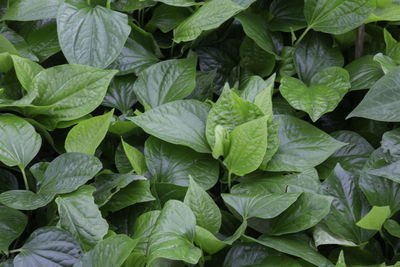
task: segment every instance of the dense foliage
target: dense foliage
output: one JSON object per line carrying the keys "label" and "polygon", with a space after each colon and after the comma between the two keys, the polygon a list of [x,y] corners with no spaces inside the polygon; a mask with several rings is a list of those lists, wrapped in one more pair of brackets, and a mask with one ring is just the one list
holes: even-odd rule
{"label": "dense foliage", "polygon": [[400,41],[400,0],[394,0],[7,0],[1,0],[0,8],[0,267],[57,267],[224,266],[228,267],[255,266],[327,267],[332,266],[400,266]]}

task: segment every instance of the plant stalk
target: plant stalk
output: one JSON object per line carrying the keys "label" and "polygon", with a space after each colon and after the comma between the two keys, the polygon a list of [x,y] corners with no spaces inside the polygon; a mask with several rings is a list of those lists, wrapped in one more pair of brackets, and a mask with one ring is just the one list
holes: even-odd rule
{"label": "plant stalk", "polygon": [[230,193],[231,187],[231,173],[229,170],[228,175],[228,189]]}
{"label": "plant stalk", "polygon": [[26,190],[28,190],[29,192],[30,188],[29,190],[29,185],[27,179],[25,171],[23,167],[19,166],[20,169],[22,174]]}
{"label": "plant stalk", "polygon": [[311,28],[309,25],[302,34],[296,41],[294,45],[295,46],[297,46],[303,39],[306,35],[311,29]]}
{"label": "plant stalk", "polygon": [[363,53],[364,42],[365,24],[363,24],[358,28],[357,32],[357,36],[355,48],[355,59],[362,57]]}

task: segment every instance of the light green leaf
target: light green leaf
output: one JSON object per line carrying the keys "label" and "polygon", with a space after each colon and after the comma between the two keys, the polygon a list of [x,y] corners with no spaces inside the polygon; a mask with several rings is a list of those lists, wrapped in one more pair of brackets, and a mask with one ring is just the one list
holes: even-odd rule
{"label": "light green leaf", "polygon": [[133,11],[141,9],[148,7],[154,6],[157,2],[152,0],[114,0],[116,1],[112,1],[111,5],[113,9],[121,11]]}
{"label": "light green leaf", "polygon": [[39,151],[42,141],[40,135],[36,132],[34,127],[22,118],[9,114],[0,114],[0,161],[9,166],[18,166],[22,169],[24,169],[36,155]]}
{"label": "light green leaf", "polygon": [[78,0],[67,0],[64,4],[60,6],[57,16],[57,28],[58,36],[61,48],[68,62],[72,64],[76,64],[87,65],[103,69],[110,65],[117,57],[122,50],[130,32],[127,15],[122,13],[116,12],[99,5],[92,7],[84,1]]}
{"label": "light green leaf", "polygon": [[222,197],[225,203],[227,204],[235,210],[242,216],[244,220],[255,217],[258,218],[268,219],[276,217],[287,209],[298,199],[301,194],[299,193],[283,193],[281,194],[266,194],[262,195],[256,194],[222,194]]}
{"label": "light green leaf", "polygon": [[140,73],[134,85],[133,89],[140,102],[145,106],[153,108],[172,101],[184,99],[185,97],[189,96],[195,87],[197,57],[190,57],[185,59],[174,59],[161,62],[153,65]]}
{"label": "light green leaf", "polygon": [[132,238],[140,240],[135,249],[135,251],[138,251],[143,254],[146,255],[148,247],[149,238],[153,230],[158,218],[160,214],[160,210],[153,210],[155,211],[150,211],[142,214],[138,217],[135,223],[133,234]]}
{"label": "light green leaf", "polygon": [[17,237],[21,235],[24,230],[26,226],[28,221],[28,217],[23,213],[17,210],[9,208],[4,206],[0,206],[0,250],[7,254],[8,248],[10,245]]}
{"label": "light green leaf", "polygon": [[206,135],[209,145],[214,148],[215,142],[215,129],[217,125],[220,125],[226,129],[229,133],[236,127],[242,124],[264,116],[263,112],[260,109],[256,104],[247,101],[241,98],[235,93],[229,89],[227,84],[224,89],[217,102],[213,106],[210,111],[208,115],[206,129]]}
{"label": "light green leaf", "polygon": [[118,234],[110,237],[104,240],[99,242],[94,248],[82,256],[81,259],[72,266],[76,267],[102,266],[121,266],[128,257],[137,244],[138,240],[133,240],[126,235]]}
{"label": "light green leaf", "polygon": [[264,158],[266,152],[267,146],[268,130],[267,125],[268,117],[265,116],[260,118],[244,123],[234,128],[230,135],[230,142],[229,151],[224,160],[223,163],[227,167],[230,172],[240,176],[242,176],[258,169]]}
{"label": "light green leaf", "polygon": [[347,118],[356,117],[361,117],[379,121],[383,121],[396,122],[400,121],[400,107],[399,103],[400,95],[400,67],[397,67],[388,73],[383,77],[370,89],[361,102],[348,116]]}
{"label": "light green leaf", "polygon": [[95,190],[95,188],[88,186],[84,186],[74,192],[57,197],[55,201],[57,203],[60,220],[59,223],[59,227],[69,232],[80,242],[81,246],[84,250],[89,250],[93,247],[100,241],[101,241],[108,231],[108,225],[107,221],[103,219],[97,205],[94,203],[94,199],[92,195]]}
{"label": "light green leaf", "polygon": [[196,245],[203,249],[205,251],[209,254],[212,255],[216,253],[228,245],[228,244],[220,240],[213,234],[207,230],[201,227],[196,225],[195,240]]}
{"label": "light green leaf", "polygon": [[381,145],[382,145],[383,152],[388,152],[391,156],[396,158],[400,156],[400,128],[398,128],[384,133],[382,137]]}
{"label": "light green leaf", "polygon": [[216,28],[235,15],[246,8],[254,1],[247,1],[249,2],[247,6],[242,6],[230,0],[212,0],[207,2],[201,7],[192,15],[181,23],[178,27],[174,29],[174,41],[178,43],[183,41],[184,42],[191,41],[197,38],[203,31],[215,29]]}
{"label": "light green leaf", "polygon": [[163,183],[172,184],[185,187],[189,186],[189,176],[193,177],[197,184],[206,190],[212,188],[218,180],[219,170],[219,166],[218,161],[214,160],[210,155],[198,153],[188,148],[181,146],[173,145],[152,137],[151,137],[146,141],[144,152],[148,169],[156,183]]}
{"label": "light green leaf", "polygon": [[365,23],[367,23],[379,21],[398,21],[400,18],[400,6],[397,4],[392,3],[383,7],[381,7],[377,6],[377,8],[373,10],[373,12]]}
{"label": "light green leaf", "polygon": [[387,219],[383,226],[384,226],[385,230],[389,232],[389,234],[390,234],[395,237],[400,238],[400,226],[398,222],[394,220],[390,219]]}
{"label": "light green leaf", "polygon": [[380,231],[385,222],[391,215],[391,211],[389,206],[377,207],[379,206],[373,206],[371,210],[359,221],[355,224],[358,226],[362,228],[372,230],[376,230]]}
{"label": "light green leaf", "polygon": [[113,110],[103,115],[94,117],[84,121],[80,122],[69,131],[65,141],[65,148],[67,152],[75,152],[86,153],[92,155],[94,155],[97,148],[106,136],[113,114]]}
{"label": "light green leaf", "polygon": [[25,244],[20,248],[20,252],[14,259],[13,263],[15,267],[40,266],[72,266],[81,256],[81,248],[75,239],[66,231],[53,227],[43,227],[34,231],[25,242]]}
{"label": "light green leaf", "polygon": [[24,89],[28,92],[31,90],[31,86],[30,86],[35,76],[43,70],[45,70],[40,65],[26,58],[24,58],[14,55],[11,56],[11,57],[13,61],[14,67],[17,77],[21,84]]}
{"label": "light green leaf", "polygon": [[139,116],[128,118],[145,131],[150,134],[165,141],[175,144],[188,146],[198,152],[203,153],[208,153],[211,151],[205,136],[206,122],[210,107],[208,104],[195,100],[178,100],[161,106],[146,112]]}
{"label": "light green leaf", "polygon": [[272,158],[273,156],[277,151],[279,147],[280,141],[278,133],[279,133],[280,125],[280,121],[272,121],[268,126],[268,135],[267,146],[267,150],[264,157],[259,169],[264,170],[266,170],[268,163]]}
{"label": "light green leaf", "polygon": [[147,263],[149,264],[158,258],[165,258],[173,260],[181,260],[191,264],[196,264],[199,260],[202,254],[201,250],[193,245],[193,241],[195,237],[195,230],[196,220],[192,211],[182,202],[174,200],[169,200],[164,206],[158,218],[150,237],[148,247],[147,256],[148,254]]}
{"label": "light green leaf", "polygon": [[375,1],[365,0],[305,0],[304,10],[304,14],[307,20],[308,27],[318,31],[334,34],[339,34],[347,32],[358,27],[367,20],[375,7]]}
{"label": "light green leaf", "polygon": [[221,213],[218,207],[213,200],[204,189],[197,184],[193,178],[190,178],[190,183],[185,197],[184,202],[193,212],[196,218],[196,225],[197,225],[207,230],[213,234],[217,233],[221,226]]}
{"label": "light green leaf", "polygon": [[195,5],[199,5],[201,3],[198,3],[194,0],[158,0],[158,1],[166,4],[171,6],[186,7]]}
{"label": "light green leaf", "polygon": [[145,158],[142,152],[127,143],[121,138],[121,142],[124,149],[125,153],[135,172],[140,175],[144,175],[147,171],[147,167],[146,165]]}
{"label": "light green leaf", "polygon": [[337,263],[335,266],[336,267],[347,267],[347,264],[346,266],[344,255],[343,250],[341,250],[339,256]]}
{"label": "light green leaf", "polygon": [[315,74],[310,81],[310,86],[308,87],[301,81],[295,78],[289,77],[284,77],[281,81],[281,85],[279,89],[283,97],[295,108],[307,112],[314,122],[318,120],[323,114],[333,111],[340,102],[351,86],[349,82],[349,75],[346,70],[338,67],[329,67]]}
{"label": "light green leaf", "polygon": [[288,115],[277,115],[273,118],[277,121],[281,121],[279,133],[280,144],[278,150],[266,167],[268,171],[301,171],[311,167],[314,167],[320,164],[336,151],[345,145],[345,143],[339,142],[317,128],[304,121]]}
{"label": "light green leaf", "polygon": [[11,2],[10,6],[7,10],[6,15],[5,13],[1,20],[29,21],[45,19],[54,18],[56,17],[57,11],[62,2],[61,0],[32,0],[28,1],[22,0],[16,0]]}
{"label": "light green leaf", "polygon": [[381,54],[383,53],[377,53],[373,58],[373,60],[379,64],[381,69],[385,75],[386,74],[387,74],[398,66],[396,62],[391,57]]}

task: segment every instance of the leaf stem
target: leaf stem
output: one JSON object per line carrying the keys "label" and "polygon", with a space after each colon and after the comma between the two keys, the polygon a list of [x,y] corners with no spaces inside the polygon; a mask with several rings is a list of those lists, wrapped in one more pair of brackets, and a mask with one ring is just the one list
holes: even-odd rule
{"label": "leaf stem", "polygon": [[91,0],[87,0],[88,5],[91,6]]}
{"label": "leaf stem", "polygon": [[230,193],[231,187],[231,173],[229,170],[228,175],[228,189]]}
{"label": "leaf stem", "polygon": [[308,26],[302,34],[297,40],[294,45],[295,46],[297,46],[303,39],[306,35],[311,29],[311,26]]}
{"label": "leaf stem", "polygon": [[9,250],[10,253],[15,253],[20,252],[23,250],[21,249],[15,249],[13,250]]}
{"label": "leaf stem", "polygon": [[106,8],[109,9],[111,9],[111,0],[107,0],[106,4]]}
{"label": "leaf stem", "polygon": [[363,54],[364,38],[365,28],[365,24],[362,24],[357,30],[357,37],[355,47],[355,59],[361,58]]}
{"label": "leaf stem", "polygon": [[18,166],[21,171],[23,178],[26,190],[30,191],[28,190],[30,190],[29,187],[29,186],[26,175],[24,168],[22,166]]}

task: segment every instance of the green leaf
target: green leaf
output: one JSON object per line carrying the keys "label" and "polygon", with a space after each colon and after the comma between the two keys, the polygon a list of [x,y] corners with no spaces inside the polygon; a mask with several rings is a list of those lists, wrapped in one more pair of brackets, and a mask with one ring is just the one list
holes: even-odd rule
{"label": "green leaf", "polygon": [[145,160],[143,153],[134,147],[125,142],[121,138],[121,142],[123,146],[125,153],[135,172],[140,175],[144,175],[147,171],[147,168]]}
{"label": "green leaf", "polygon": [[196,245],[203,249],[205,251],[209,254],[212,255],[216,253],[228,245],[228,244],[220,240],[213,234],[207,230],[201,227],[196,225],[195,240]]}
{"label": "green leaf", "polygon": [[191,264],[196,264],[199,260],[202,254],[201,250],[193,245],[193,241],[195,236],[195,230],[196,220],[194,214],[184,203],[174,200],[169,200],[164,206],[158,218],[150,237],[149,241],[147,255],[148,255],[147,262],[150,265],[156,258],[165,258],[173,260],[181,260]]}
{"label": "green leaf", "polygon": [[186,7],[196,5],[200,5],[194,0],[158,0],[158,1],[166,4],[171,6]]}
{"label": "green leaf", "polygon": [[349,0],[345,1],[341,0],[305,0],[304,9],[304,14],[307,20],[308,27],[318,31],[334,34],[339,34],[347,32],[359,26],[367,20],[375,7],[375,1],[365,0]]}
{"label": "green leaf", "polygon": [[130,32],[127,15],[106,8],[99,5],[92,7],[87,4],[86,1],[78,0],[67,0],[64,4],[60,6],[57,16],[57,30],[61,48],[65,56],[69,63],[74,64],[88,65],[99,68],[105,68],[111,64],[117,57],[123,48]]}
{"label": "green leaf", "polygon": [[101,70],[87,66],[73,65],[60,65],[45,70],[36,75],[31,85],[33,90],[30,93],[34,98],[30,106],[23,108],[28,114],[37,116],[41,120],[45,120],[46,124],[52,124],[61,121],[73,120],[81,117],[89,113],[99,106],[106,93],[109,84],[116,71]]}
{"label": "green leaf", "polygon": [[270,32],[269,32],[268,28],[267,18],[256,13],[249,11],[244,11],[235,17],[239,20],[243,27],[243,29],[247,36],[254,40],[256,44],[267,52],[274,55],[279,54],[276,48],[272,37]]}
{"label": "green leaf", "polygon": [[400,226],[398,222],[394,220],[390,219],[387,219],[383,226],[384,226],[385,230],[389,232],[392,236],[394,236],[398,238],[400,237]]}
{"label": "green leaf", "polygon": [[259,218],[268,219],[273,218],[277,216],[286,210],[298,199],[301,194],[299,193],[284,193],[282,194],[266,194],[262,195],[256,194],[223,194],[221,195],[225,203],[231,207],[235,210],[242,216],[244,220],[249,219],[254,217]]}
{"label": "green leaf", "polygon": [[280,126],[280,122],[272,121],[268,126],[268,135],[267,146],[267,150],[264,157],[259,169],[264,170],[266,170],[268,163],[272,158],[273,156],[277,151],[279,147],[280,141],[278,133],[279,133]]}
{"label": "green leaf", "polygon": [[241,67],[250,72],[264,77],[270,74],[273,70],[275,66],[275,56],[267,52],[257,45],[254,41],[247,37],[245,37],[240,47],[240,55],[241,59],[240,63]]}
{"label": "green leaf", "polygon": [[121,11],[133,11],[141,9],[148,7],[154,6],[157,2],[152,0],[114,0],[111,5],[113,9],[115,9]]}
{"label": "green leaf", "polygon": [[137,75],[144,70],[159,61],[158,57],[160,57],[161,53],[158,46],[153,37],[150,33],[146,32],[137,26],[133,25],[131,31],[131,33],[126,42],[121,52],[115,60],[108,68],[120,70],[119,75],[123,75],[133,73]]}
{"label": "green leaf", "polygon": [[318,72],[313,76],[310,82],[310,87],[308,87],[301,81],[295,78],[289,77],[284,77],[281,81],[281,85],[279,89],[283,97],[295,108],[307,112],[314,122],[318,120],[323,114],[333,111],[340,102],[351,86],[349,82],[349,75],[346,70],[338,67],[330,67]]}
{"label": "green leaf", "polygon": [[164,33],[167,33],[175,28],[188,17],[192,14],[187,8],[177,7],[169,5],[161,4],[154,9],[154,12],[150,20],[147,25],[151,27],[158,28]]}
{"label": "green leaf", "polygon": [[94,155],[97,148],[105,137],[109,127],[113,114],[113,110],[103,115],[94,117],[79,123],[75,126],[69,131],[65,141],[65,150],[68,152],[75,152],[86,153],[92,155]]}
{"label": "green leaf", "polygon": [[189,96],[195,87],[197,57],[190,57],[185,59],[174,59],[161,62],[153,65],[140,73],[134,85],[133,89],[140,102],[145,106],[153,108],[172,101],[184,99],[185,97]]}
{"label": "green leaf", "polygon": [[35,130],[33,126],[23,119],[14,115],[8,114],[0,114],[0,161],[9,166],[18,166],[22,169],[24,169],[38,153],[42,143],[41,137]]}
{"label": "green leaf", "polygon": [[95,190],[95,188],[88,186],[84,186],[74,192],[60,196],[56,198],[60,220],[59,223],[59,227],[69,232],[80,242],[81,246],[84,250],[89,250],[93,247],[100,241],[101,241],[108,231],[108,223],[102,217],[97,205],[94,203],[94,199],[92,195]]}
{"label": "green leaf", "polygon": [[185,20],[174,29],[174,41],[178,43],[183,41],[184,42],[191,41],[195,39],[204,31],[211,30],[217,28],[226,21],[241,11],[248,7],[253,1],[249,1],[248,5],[242,6],[230,0],[212,0],[207,2],[201,7],[193,14]]}
{"label": "green leaf", "polygon": [[346,239],[355,243],[360,244],[366,241],[376,233],[369,231],[367,231],[356,226],[356,224],[368,211],[369,205],[358,186],[358,181],[356,176],[346,171],[338,163],[330,176],[322,183],[321,192],[325,195],[329,195],[334,197],[330,214],[325,218],[325,223],[332,232]]}
{"label": "green leaf", "polygon": [[62,3],[62,0],[32,0],[28,2],[23,0],[14,0],[2,18],[2,20],[29,21],[45,19],[51,18],[55,18],[59,7]]}
{"label": "green leaf", "polygon": [[147,167],[155,182],[173,184],[186,187],[189,186],[189,176],[193,177],[197,184],[206,190],[212,188],[218,180],[219,170],[218,161],[215,161],[210,155],[198,153],[188,148],[181,146],[173,145],[152,137],[150,137],[146,142],[144,151]]}
{"label": "green leaf", "polygon": [[130,112],[132,107],[137,101],[137,99],[132,89],[135,81],[136,80],[133,75],[128,75],[120,77],[114,77],[103,100],[102,105],[105,106],[118,109],[120,111],[125,114]]}
{"label": "green leaf", "polygon": [[246,236],[245,239],[249,241],[256,242],[260,244],[282,252],[293,256],[301,258],[308,262],[320,267],[332,267],[333,265],[329,260],[320,254],[315,249],[310,246],[310,240],[304,236],[298,235],[293,235],[278,237],[268,237],[267,235],[263,235],[257,239]]}
{"label": "green leaf", "polygon": [[355,224],[358,226],[365,229],[376,230],[381,231],[382,227],[385,222],[391,215],[390,207],[388,206],[379,207],[377,206],[373,206],[371,210],[359,221]]}
{"label": "green leaf", "polygon": [[400,128],[398,128],[384,133],[382,137],[381,145],[382,145],[383,152],[389,152],[391,156],[396,157],[396,158],[400,156]]}
{"label": "green leaf", "polygon": [[336,151],[345,145],[345,143],[339,142],[317,128],[306,122],[288,115],[276,115],[274,119],[277,121],[281,121],[279,132],[280,145],[276,153],[268,164],[266,169],[269,171],[301,171],[311,167],[315,167],[324,161]]}
{"label": "green leaf", "polygon": [[35,76],[40,73],[44,69],[38,64],[28,59],[14,55],[11,56],[11,57],[13,61],[15,71],[19,81],[24,89],[29,92],[31,90],[31,86],[30,86]]}
{"label": "green leaf", "polygon": [[193,178],[190,178],[190,183],[185,197],[184,202],[193,212],[196,218],[196,225],[197,225],[207,230],[213,234],[217,233],[221,226],[221,213],[218,207],[213,200],[206,191],[205,191],[197,184]]}
{"label": "green leaf", "polygon": [[135,251],[138,251],[143,254],[146,255],[148,247],[149,238],[153,230],[158,218],[160,214],[160,210],[156,210],[152,211],[146,212],[140,215],[137,219],[134,226],[134,233],[132,238],[140,240],[135,249]]}
{"label": "green leaf", "polygon": [[349,63],[345,68],[349,73],[350,76],[351,90],[355,90],[368,89],[372,87],[384,74],[379,64],[375,61],[373,56],[369,55],[366,55]]}
{"label": "green leaf", "polygon": [[102,167],[100,160],[93,156],[87,154],[75,153],[66,153],[57,157],[50,163],[45,172],[40,189],[36,194],[30,191],[22,190],[12,190],[0,194],[0,202],[9,207],[22,210],[33,210],[45,206],[53,199],[55,195],[69,193],[74,191],[91,179]]}
{"label": "green leaf", "polygon": [[7,254],[8,248],[10,245],[17,237],[21,235],[24,230],[26,226],[28,221],[28,217],[20,211],[3,206],[0,206],[0,250]]}
{"label": "green leaf", "polygon": [[20,249],[20,253],[15,257],[13,263],[15,267],[38,266],[72,266],[81,256],[81,248],[75,239],[67,232],[52,226],[43,227],[36,230],[32,233]]}
{"label": "green leaf", "polygon": [[150,182],[143,177],[142,179],[135,180],[125,187],[119,190],[119,192],[112,196],[112,198],[101,208],[105,211],[109,211],[114,212],[122,209],[129,206],[142,202],[146,202],[155,200],[150,190]]}
{"label": "green leaf", "polygon": [[268,117],[266,116],[242,124],[233,129],[230,135],[230,142],[229,151],[224,160],[223,163],[228,169],[232,173],[242,176],[258,169],[264,158],[266,152],[267,146],[268,130],[267,125]]}
{"label": "green leaf", "polygon": [[[367,23],[379,21],[398,21],[400,18],[400,6],[397,4],[393,3],[393,4],[386,5],[382,7],[377,6],[377,7],[372,13],[368,19],[368,20],[364,22]],[[382,1],[380,0],[377,2]]]}
{"label": "green leaf", "polygon": [[394,69],[398,66],[394,59],[391,58],[391,57],[381,54],[383,53],[379,53],[374,56],[373,60],[379,64],[381,69],[382,70],[384,74],[386,74]]}
{"label": "green leaf", "polygon": [[331,197],[308,192],[303,192],[293,205],[292,205],[277,217],[270,221],[271,229],[270,235],[280,235],[294,233],[302,231],[310,228],[314,226],[324,218],[329,212],[332,201]]}
{"label": "green leaf", "polygon": [[137,244],[138,240],[133,240],[127,236],[121,234],[112,236],[104,240],[99,242],[94,248],[82,256],[78,262],[77,262],[72,266],[76,267],[97,266],[121,266],[128,257]]}
{"label": "green leaf", "polygon": [[210,108],[207,104],[194,100],[178,100],[158,107],[146,112],[139,116],[128,118],[145,131],[150,134],[165,141],[175,144],[187,146],[201,153],[210,153],[210,148],[205,137],[206,121]]}
{"label": "green leaf", "polygon": [[309,85],[311,81],[313,76],[318,72],[328,67],[334,67],[332,66],[342,67],[344,63],[344,59],[339,48],[332,45],[332,38],[327,35],[315,32],[312,32],[305,37],[299,44],[296,48],[294,53],[293,58],[297,73],[299,77],[305,84]]}
{"label": "green leaf", "polygon": [[301,29],[307,26],[306,20],[305,19],[303,9],[304,11],[304,0],[294,0],[290,1],[282,0],[273,0],[268,11],[274,16],[269,23],[269,28],[274,31],[280,31],[289,32]]}
{"label": "green leaf", "polygon": [[347,265],[346,265],[343,251],[340,251],[339,257],[336,265],[334,266],[337,267],[347,267]]}
{"label": "green leaf", "polygon": [[210,111],[208,115],[206,129],[206,135],[209,145],[214,148],[215,142],[215,126],[220,125],[226,129],[229,133],[236,127],[242,124],[264,116],[263,112],[260,109],[257,105],[247,101],[241,98],[236,94],[230,90],[228,86],[225,87],[217,102],[213,106]]}
{"label": "green leaf", "polygon": [[110,172],[106,172],[100,174],[95,177],[95,180],[92,186],[96,187],[96,191],[93,194],[94,199],[96,204],[100,207],[109,201],[112,197],[114,195],[120,191],[120,190],[128,185],[133,181],[143,179],[143,176],[133,175],[129,173],[123,174],[115,174]]}
{"label": "green leaf", "polygon": [[370,89],[361,102],[348,116],[347,118],[356,117],[361,117],[379,121],[384,121],[395,122],[400,121],[400,114],[398,96],[400,96],[400,67],[397,67],[388,73],[383,77]]}

